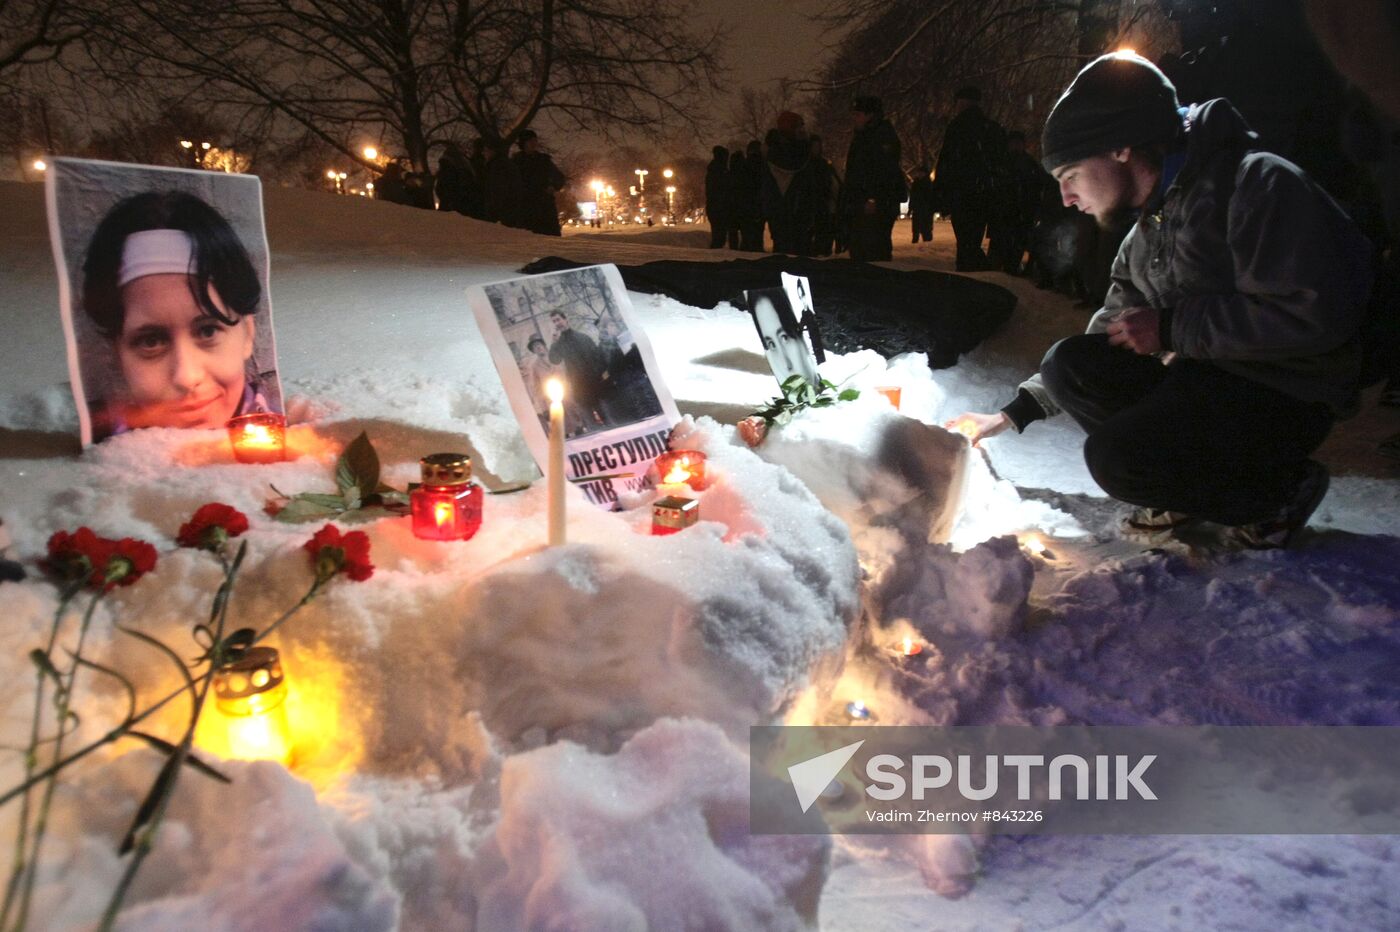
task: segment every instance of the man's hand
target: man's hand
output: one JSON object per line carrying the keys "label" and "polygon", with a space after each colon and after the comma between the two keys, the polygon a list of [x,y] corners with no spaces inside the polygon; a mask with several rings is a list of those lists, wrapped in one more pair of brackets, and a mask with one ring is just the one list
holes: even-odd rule
{"label": "man's hand", "polygon": [[1108,326],[1106,331],[1108,335],[1110,344],[1127,348],[1138,354],[1149,355],[1161,351],[1159,312],[1153,307],[1132,307],[1121,312]]}
{"label": "man's hand", "polygon": [[1012,426],[1009,418],[1003,412],[989,413],[977,413],[969,412],[946,422],[944,426],[948,430],[961,433],[968,437],[971,444],[975,446],[982,440],[998,435]]}

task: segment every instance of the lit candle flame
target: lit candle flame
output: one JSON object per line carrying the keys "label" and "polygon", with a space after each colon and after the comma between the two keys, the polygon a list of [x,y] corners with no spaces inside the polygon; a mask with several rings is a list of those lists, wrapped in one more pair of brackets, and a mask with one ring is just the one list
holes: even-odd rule
{"label": "lit candle flame", "polygon": [[970,419],[964,418],[958,420],[954,425],[956,430],[971,440],[977,435],[977,425]]}
{"label": "lit candle flame", "polygon": [[690,478],[689,464],[687,460],[682,459],[673,465],[662,481],[666,484],[673,484],[686,483]]}
{"label": "lit candle flame", "polygon": [[1022,541],[1022,545],[1027,551],[1037,554],[1042,554],[1046,550],[1046,546],[1039,536],[1035,534],[1026,534]]}
{"label": "lit candle flame", "polygon": [[564,397],[564,386],[562,381],[557,378],[552,378],[546,381],[545,387],[546,395],[552,403],[561,403]]}
{"label": "lit candle flame", "polygon": [[434,519],[436,524],[439,528],[447,526],[453,522],[454,514],[454,509],[451,502],[439,501],[434,504]]}
{"label": "lit candle flame", "polygon": [[922,652],[922,644],[915,642],[913,638],[907,636],[903,638],[902,647],[902,653],[906,656],[914,656]]}
{"label": "lit candle flame", "polygon": [[270,445],[274,443],[274,437],[266,425],[258,424],[245,424],[243,432],[243,441],[248,444],[255,445]]}

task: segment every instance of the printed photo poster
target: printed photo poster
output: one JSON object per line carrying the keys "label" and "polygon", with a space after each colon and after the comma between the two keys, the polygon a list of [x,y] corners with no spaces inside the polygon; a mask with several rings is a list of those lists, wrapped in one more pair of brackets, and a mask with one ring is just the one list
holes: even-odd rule
{"label": "printed photo poster", "polygon": [[269,253],[264,224],[260,181],[256,176],[57,158],[46,172],[47,217],[58,279],[70,374],[84,446],[137,427],[221,428],[236,414],[283,411],[269,292]]}
{"label": "printed photo poster", "polygon": [[681,417],[659,373],[650,344],[635,321],[621,276],[612,264],[518,278],[469,288],[468,298],[532,455],[543,470],[548,450],[549,406],[544,383],[555,376],[565,385],[565,445],[568,480],[577,484],[596,505],[612,508],[620,492],[641,490],[652,461],[667,449],[668,434]]}
{"label": "printed photo poster", "polygon": [[804,298],[810,311],[810,289],[805,279],[783,274],[783,287],[752,289],[744,292],[744,302],[752,317],[770,367],[780,386],[794,375],[799,375],[814,387],[821,387],[816,360],[806,342],[802,325],[803,305]]}

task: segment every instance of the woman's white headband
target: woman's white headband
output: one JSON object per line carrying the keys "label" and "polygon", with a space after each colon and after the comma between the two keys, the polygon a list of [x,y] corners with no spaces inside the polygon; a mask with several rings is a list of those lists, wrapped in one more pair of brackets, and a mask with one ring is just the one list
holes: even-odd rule
{"label": "woman's white headband", "polygon": [[193,241],[185,231],[169,229],[156,229],[137,232],[129,235],[124,244],[118,282],[121,287],[136,279],[155,274],[188,274],[192,271]]}

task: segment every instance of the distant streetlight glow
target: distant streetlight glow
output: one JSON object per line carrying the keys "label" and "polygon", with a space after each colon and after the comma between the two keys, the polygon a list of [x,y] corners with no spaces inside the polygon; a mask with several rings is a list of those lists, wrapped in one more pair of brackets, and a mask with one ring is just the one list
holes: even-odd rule
{"label": "distant streetlight glow", "polygon": [[201,142],[201,149],[206,151],[211,149],[211,143],[207,142]]}
{"label": "distant streetlight glow", "polygon": [[337,177],[337,172],[333,169],[329,169],[331,170],[327,170],[326,177],[331,180],[335,180]]}
{"label": "distant streetlight glow", "polygon": [[46,171],[47,167],[47,163],[41,159],[36,159],[32,164],[32,166],[35,171],[42,172]]}
{"label": "distant streetlight glow", "polygon": [[1135,50],[1129,47],[1118,48],[1114,53],[1114,55],[1119,58],[1135,58],[1138,54]]}
{"label": "distant streetlight glow", "polygon": [[663,177],[669,180],[674,177],[674,173],[672,169],[668,168],[663,170]]}
{"label": "distant streetlight glow", "polygon": [[373,146],[365,146],[363,150],[364,159],[371,161],[375,161],[378,157],[379,154],[377,148]]}
{"label": "distant streetlight glow", "polygon": [[192,149],[193,145],[193,142],[187,139],[185,139],[180,141],[180,146],[185,149]]}

